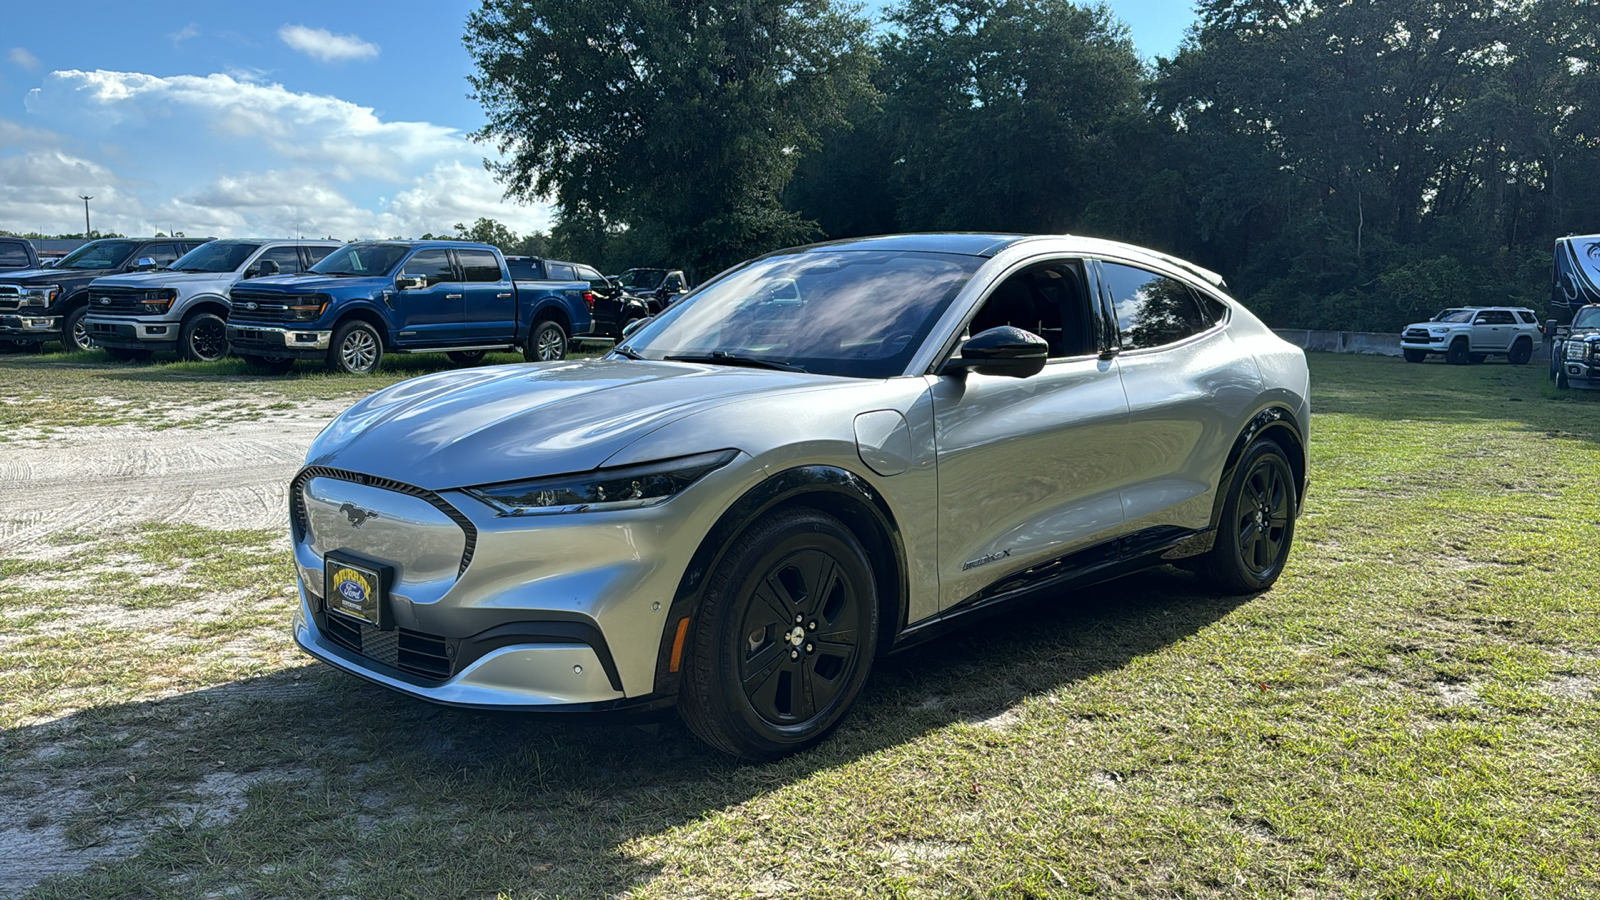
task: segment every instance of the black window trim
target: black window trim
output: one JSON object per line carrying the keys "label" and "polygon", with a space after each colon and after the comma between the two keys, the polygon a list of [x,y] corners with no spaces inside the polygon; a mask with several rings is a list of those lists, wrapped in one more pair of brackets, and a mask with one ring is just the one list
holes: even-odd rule
{"label": "black window trim", "polygon": [[[961,337],[995,290],[1013,276],[1029,269],[1054,263],[1076,264],[1085,280],[1084,289],[1090,304],[1091,326],[1098,336],[1104,329],[1104,312],[1096,301],[1094,288],[1089,282],[1097,280],[1088,271],[1093,261],[1087,254],[1068,254],[1050,252],[1032,255],[1009,266],[987,284],[978,292],[980,300],[964,313],[927,370],[927,374],[937,375],[946,362],[953,357],[962,342]],[[1104,349],[1097,336],[1095,349],[1088,353],[1071,356],[1046,358],[1046,367],[1057,363],[1076,362],[1099,358]]]}

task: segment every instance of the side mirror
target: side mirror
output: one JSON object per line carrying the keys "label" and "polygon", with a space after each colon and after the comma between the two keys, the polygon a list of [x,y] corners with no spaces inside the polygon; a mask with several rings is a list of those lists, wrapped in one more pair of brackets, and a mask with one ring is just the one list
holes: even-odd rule
{"label": "side mirror", "polygon": [[1555,335],[1558,325],[1558,321],[1554,318],[1550,318],[1545,321],[1542,331],[1547,338]]}
{"label": "side mirror", "polygon": [[960,349],[960,355],[950,359],[940,368],[940,374],[960,374],[967,370],[974,370],[980,374],[1022,378],[1032,376],[1042,370],[1048,357],[1048,344],[1043,338],[1013,326],[1000,326],[982,332],[966,341]]}
{"label": "side mirror", "polygon": [[397,277],[396,282],[396,288],[401,291],[412,290],[419,290],[427,288],[427,281],[425,276],[410,276],[402,275]]}
{"label": "side mirror", "polygon": [[264,259],[257,262],[255,269],[255,274],[251,277],[266,277],[280,274],[281,270],[280,266],[273,260],[268,259]]}
{"label": "side mirror", "polygon": [[647,319],[634,319],[626,324],[622,330],[621,337],[625,339],[635,333],[649,320]]}
{"label": "side mirror", "polygon": [[155,259],[151,257],[142,257],[137,260],[135,268],[138,271],[147,271],[157,269],[157,263]]}

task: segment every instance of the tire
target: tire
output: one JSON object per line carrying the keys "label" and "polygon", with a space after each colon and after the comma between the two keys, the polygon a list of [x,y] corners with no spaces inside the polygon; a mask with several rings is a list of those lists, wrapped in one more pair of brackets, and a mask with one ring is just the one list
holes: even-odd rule
{"label": "tire", "polygon": [[1555,383],[1558,390],[1567,390],[1571,389],[1569,377],[1564,369],[1558,368],[1555,374]]}
{"label": "tire", "polygon": [[61,341],[66,352],[77,352],[91,350],[95,347],[92,339],[89,335],[84,321],[88,308],[81,306],[70,311],[63,319]]}
{"label": "tire", "polygon": [[708,581],[685,658],[678,710],[688,728],[705,743],[743,759],[767,761],[820,743],[843,718],[869,675],[877,645],[878,603],[870,562],[856,537],[839,520],[814,509],[800,507],[774,512],[751,526],[733,544]]}
{"label": "tire", "polygon": [[455,351],[447,352],[448,359],[453,363],[464,366],[470,366],[480,364],[483,360],[487,351],[481,350],[475,350],[473,351]]}
{"label": "tire", "polygon": [[362,320],[352,320],[344,323],[335,330],[328,352],[327,367],[334,373],[363,375],[377,372],[382,365],[383,349],[381,338],[373,326]]}
{"label": "tire", "polygon": [[1407,349],[1403,349],[1403,356],[1406,362],[1411,363],[1422,363],[1426,358],[1428,352],[1421,350]]}
{"label": "tire", "polygon": [[1220,593],[1233,595],[1255,593],[1270,588],[1280,575],[1292,548],[1297,502],[1293,472],[1282,449],[1274,441],[1263,439],[1250,446],[1239,462],[1222,511],[1215,543],[1196,568],[1199,575]]}
{"label": "tire", "polygon": [[293,358],[273,358],[254,355],[241,355],[240,358],[252,369],[264,374],[281,375],[287,374],[293,369],[295,361]]}
{"label": "tire", "polygon": [[215,313],[201,311],[186,317],[180,330],[179,350],[181,359],[198,362],[214,362],[226,358],[229,352],[225,321]]}
{"label": "tire", "polygon": [[1464,365],[1468,363],[1470,358],[1469,345],[1466,338],[1458,338],[1450,344],[1446,354],[1446,362],[1453,365]]}
{"label": "tire", "polygon": [[1531,359],[1534,348],[1531,339],[1521,338],[1515,341],[1508,354],[1508,362],[1513,365],[1526,365]]}
{"label": "tire", "polygon": [[135,349],[104,347],[103,349],[111,360],[121,362],[139,362],[148,361],[151,357],[151,351]]}
{"label": "tire", "polygon": [[527,362],[565,360],[569,342],[566,330],[555,320],[545,319],[536,322],[532,327],[528,341],[524,347],[524,357]]}

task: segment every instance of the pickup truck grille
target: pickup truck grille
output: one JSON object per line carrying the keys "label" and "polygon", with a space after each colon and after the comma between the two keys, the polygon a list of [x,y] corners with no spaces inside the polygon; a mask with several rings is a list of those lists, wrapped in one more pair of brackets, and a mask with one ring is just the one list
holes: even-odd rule
{"label": "pickup truck grille", "polygon": [[94,312],[139,315],[153,314],[139,302],[145,291],[140,289],[109,287],[91,290],[89,297],[89,311]]}
{"label": "pickup truck grille", "polygon": [[0,311],[17,311],[20,307],[20,299],[21,291],[18,286],[9,284],[0,284]]}
{"label": "pickup truck grille", "polygon": [[290,307],[320,304],[324,298],[316,294],[292,294],[256,292],[236,289],[230,292],[231,306],[229,317],[230,324],[240,322],[272,323],[291,321]]}

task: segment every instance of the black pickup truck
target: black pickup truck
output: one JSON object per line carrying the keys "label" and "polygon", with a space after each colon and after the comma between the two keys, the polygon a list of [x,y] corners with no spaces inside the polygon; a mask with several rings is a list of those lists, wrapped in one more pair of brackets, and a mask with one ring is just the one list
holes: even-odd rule
{"label": "black pickup truck", "polygon": [[23,238],[0,236],[0,270],[5,272],[39,268],[39,259],[31,241]]}
{"label": "black pickup truck", "polygon": [[60,340],[67,350],[87,350],[93,346],[83,321],[87,313],[89,283],[97,278],[113,274],[162,268],[212,238],[114,238],[91,241],[74,251],[51,268],[0,273],[0,342],[9,342],[11,349],[34,348],[47,341]]}

